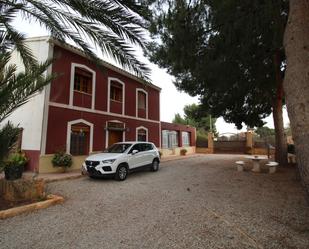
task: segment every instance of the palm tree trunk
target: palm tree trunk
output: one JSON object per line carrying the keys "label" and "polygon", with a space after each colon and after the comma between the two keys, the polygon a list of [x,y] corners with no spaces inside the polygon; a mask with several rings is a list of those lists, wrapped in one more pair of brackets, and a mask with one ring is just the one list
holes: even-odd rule
{"label": "palm tree trunk", "polygon": [[309,204],[309,24],[309,0],[290,0],[290,9],[288,21],[285,33],[284,42],[285,50],[287,58],[287,69],[284,81],[284,88],[287,104],[287,108],[297,155],[297,161],[302,183],[307,194],[307,199]]}
{"label": "palm tree trunk", "polygon": [[283,86],[283,82],[282,73],[280,69],[281,61],[281,56],[280,51],[277,51],[274,55],[274,63],[275,71],[277,86],[276,95],[275,99],[273,103],[273,116],[275,131],[276,151],[275,156],[275,160],[282,166],[286,166],[287,164],[287,142],[284,129],[283,114],[282,110],[283,106],[283,99],[284,95]]}

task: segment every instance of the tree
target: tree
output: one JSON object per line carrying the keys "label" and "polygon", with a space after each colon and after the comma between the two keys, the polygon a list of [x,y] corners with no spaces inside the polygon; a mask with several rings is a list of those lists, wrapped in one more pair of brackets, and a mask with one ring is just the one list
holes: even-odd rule
{"label": "tree", "polygon": [[[28,21],[35,20],[50,31],[51,35],[63,42],[67,39],[69,39],[76,43],[87,55],[96,61],[98,58],[95,53],[86,40],[91,41],[95,45],[105,54],[109,55],[113,58],[125,68],[133,71],[138,75],[147,79],[148,75],[148,68],[142,63],[137,60],[133,54],[133,48],[128,44],[136,44],[144,47],[144,39],[143,32],[145,23],[137,13],[142,13],[147,16],[146,8],[142,5],[138,5],[133,1],[101,1],[97,0],[91,1],[84,1],[80,0],[70,1],[65,1],[51,0],[47,1],[29,0],[25,1],[17,0],[7,0],[1,1],[0,12],[0,54],[1,58],[0,101],[0,122],[15,109],[28,100],[30,96],[47,84],[54,78],[50,76],[44,78],[43,74],[51,63],[51,61],[47,61],[41,64],[38,64],[31,51],[24,43],[25,35],[17,31],[12,24],[17,15],[21,15]],[[5,69],[5,67],[9,60],[13,47],[19,52],[25,66],[25,73],[15,76],[17,68],[13,65]]]}
{"label": "tree", "polygon": [[282,0],[261,2],[256,0],[248,2],[231,0],[227,1],[182,1],[165,1],[169,8],[165,14],[166,5],[157,16],[153,17],[151,31],[155,38],[159,37],[162,41],[152,43],[149,47],[151,60],[168,70],[176,79],[175,84],[179,90],[183,90],[192,95],[199,95],[204,109],[217,117],[223,116],[226,121],[235,123],[239,129],[244,123],[251,127],[264,125],[262,119],[273,112],[276,134],[277,151],[276,157],[282,165],[286,164],[287,157],[282,114],[283,95],[282,84],[285,57],[283,52],[282,39],[287,13],[286,1]]}
{"label": "tree", "polygon": [[178,124],[189,125],[189,123],[184,118],[183,119],[179,113],[176,113],[173,120],[172,119],[172,123]]}
{"label": "tree", "polygon": [[200,132],[210,132],[217,133],[215,124],[217,119],[216,118],[212,118],[209,114],[202,109],[200,105],[193,104],[191,105],[186,105],[184,108],[185,119],[190,120],[191,120],[192,125],[196,127]]}
{"label": "tree", "polygon": [[289,17],[284,38],[284,43],[287,60],[287,69],[284,81],[284,88],[286,96],[288,114],[290,119],[290,123],[296,150],[298,166],[302,182],[307,194],[309,204],[309,89],[308,85],[309,79],[309,17],[309,4],[308,0],[290,0],[290,8]]}
{"label": "tree", "polygon": [[[89,1],[79,0],[70,1],[50,0],[43,1],[35,0],[4,0],[0,2],[0,122],[4,120],[8,115],[18,107],[26,102],[38,91],[52,80],[55,76],[44,76],[47,69],[53,61],[46,61],[42,63],[38,63],[34,57],[31,50],[25,45],[25,35],[16,30],[12,23],[17,15],[21,15],[25,20],[38,22],[48,30],[53,37],[63,42],[68,39],[74,42],[91,58],[96,61],[98,60],[97,54],[87,41],[93,43],[100,52],[113,58],[124,68],[134,72],[138,76],[148,80],[149,69],[144,64],[137,60],[133,52],[132,44],[144,47],[144,29],[145,25],[144,21],[137,13],[147,14],[147,9],[133,0],[126,1],[120,0],[114,1],[108,0],[104,1],[96,0]],[[13,48],[19,53],[24,63],[24,72],[18,73],[16,65],[8,65]],[[4,141],[5,136],[10,134],[1,134],[0,141],[3,151],[8,151],[10,145]],[[10,129],[3,129],[1,133],[7,133]],[[4,158],[0,155],[0,161]]]}
{"label": "tree", "polygon": [[104,54],[111,56],[123,67],[134,72],[139,76],[147,79],[149,70],[144,64],[137,60],[133,53],[134,49],[129,44],[135,44],[144,47],[144,31],[145,23],[138,13],[145,13],[143,5],[137,5],[134,0],[126,1],[120,0],[114,1],[108,0],[104,1],[96,0],[89,1],[79,0],[70,1],[50,0],[43,1],[37,0],[5,0],[1,1],[0,24],[0,29],[1,35],[5,33],[8,41],[6,49],[15,46],[20,53],[26,68],[35,64],[35,59],[28,47],[24,44],[25,36],[13,27],[12,22],[18,14],[28,21],[34,20],[50,31],[51,35],[63,42],[68,39],[74,42],[89,56],[93,59],[98,60],[97,54],[89,44],[87,40],[91,42]]}
{"label": "tree", "polygon": [[199,105],[193,104],[189,105],[184,106],[184,118],[182,118],[180,114],[176,113],[174,118],[172,122],[174,123],[181,124],[190,125],[196,127],[198,132],[200,133],[204,133],[211,132],[216,133],[216,125],[215,127],[216,120],[215,118],[211,118],[211,116],[204,112]]}
{"label": "tree", "polygon": [[255,133],[259,135],[262,138],[266,138],[270,136],[274,136],[275,134],[275,133],[274,129],[272,129],[266,126],[262,126],[264,127],[258,127],[255,131]]}

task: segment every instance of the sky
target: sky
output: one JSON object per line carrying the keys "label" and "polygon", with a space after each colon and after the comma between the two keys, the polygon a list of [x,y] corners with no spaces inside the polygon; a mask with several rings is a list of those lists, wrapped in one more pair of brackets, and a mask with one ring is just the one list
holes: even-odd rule
{"label": "sky", "polygon": [[[177,90],[173,83],[173,77],[167,73],[165,69],[161,69],[156,65],[148,61],[142,54],[141,50],[137,49],[136,53],[139,59],[148,64],[152,71],[151,76],[152,83],[158,86],[162,89],[160,97],[160,109],[161,121],[171,122],[173,119],[176,113],[183,115],[183,110],[184,106],[189,104],[198,103],[198,97],[192,97],[185,93],[177,91]],[[25,34],[29,37],[42,36],[49,35],[48,31],[47,31],[38,24],[34,22],[30,23],[26,21],[24,21],[21,17],[17,17],[13,24],[17,29]],[[230,124],[225,122],[222,118],[218,118],[216,124],[216,128],[219,133],[227,133],[225,132],[236,133],[240,131],[236,129],[234,124]],[[272,128],[274,127],[273,123],[272,116],[265,118],[266,126]],[[288,123],[288,119],[286,109],[284,109],[284,122],[286,127]],[[102,58],[109,62],[115,64],[108,58]],[[247,127],[243,127],[241,131],[245,131]]]}

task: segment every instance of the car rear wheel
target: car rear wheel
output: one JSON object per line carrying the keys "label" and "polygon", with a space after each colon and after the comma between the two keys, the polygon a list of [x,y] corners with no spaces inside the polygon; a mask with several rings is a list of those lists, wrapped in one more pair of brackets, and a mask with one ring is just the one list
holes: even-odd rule
{"label": "car rear wheel", "polygon": [[115,179],[119,181],[124,181],[126,178],[128,174],[128,169],[126,165],[119,165],[116,172]]}
{"label": "car rear wheel", "polygon": [[152,163],[151,169],[154,173],[155,172],[159,170],[159,161],[156,159],[154,159]]}

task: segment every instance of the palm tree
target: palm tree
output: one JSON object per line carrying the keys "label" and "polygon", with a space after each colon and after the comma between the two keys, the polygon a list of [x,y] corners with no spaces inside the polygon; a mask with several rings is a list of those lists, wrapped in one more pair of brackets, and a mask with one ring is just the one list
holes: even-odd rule
{"label": "palm tree", "polygon": [[[91,47],[85,40],[88,40],[104,53],[112,57],[125,68],[136,73],[137,76],[148,79],[149,69],[135,58],[131,44],[135,44],[144,47],[144,20],[136,13],[142,13],[145,9],[141,5],[135,4],[135,0],[121,0],[117,1],[105,0],[91,0],[89,1],[79,0],[0,0],[0,122],[4,120],[11,112],[24,103],[35,93],[51,81],[54,76],[43,76],[51,61],[47,61],[41,64],[36,61],[31,51],[25,44],[25,35],[15,29],[11,22],[20,14],[25,20],[31,21],[35,20],[50,31],[52,36],[63,42],[67,39],[74,41],[91,59],[98,60],[96,54]],[[16,65],[8,65],[13,47],[19,52],[25,66],[25,72],[16,75]]]}
{"label": "palm tree", "polygon": [[5,34],[7,41],[6,50],[14,46],[20,53],[26,67],[35,63],[34,59],[31,52],[24,43],[25,35],[19,32],[13,27],[12,22],[17,15],[21,15],[25,20],[38,22],[50,32],[52,36],[64,42],[67,39],[76,43],[87,55],[96,60],[98,59],[92,47],[86,41],[88,40],[96,46],[102,53],[110,56],[123,67],[128,70],[134,72],[137,76],[148,79],[149,74],[149,70],[146,65],[137,60],[133,53],[134,51],[132,44],[144,47],[144,34],[145,22],[138,14],[144,10],[141,4],[137,4],[135,0],[88,0],[90,1],[79,0],[0,0],[0,35]]}
{"label": "palm tree", "polygon": [[32,96],[44,86],[50,82],[56,75],[51,75],[44,77],[43,74],[51,63],[51,61],[47,61],[43,63],[32,65],[31,70],[27,70],[24,72],[16,73],[17,67],[13,64],[8,65],[10,57],[10,52],[0,53],[0,123],[13,111],[18,107],[23,104]]}

